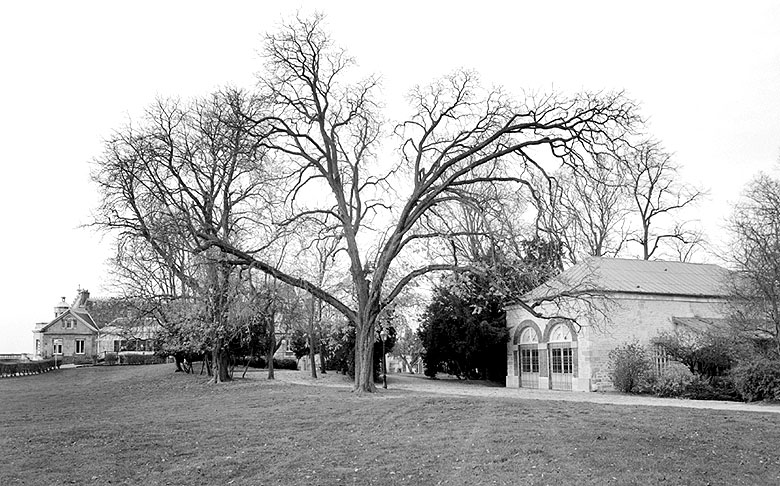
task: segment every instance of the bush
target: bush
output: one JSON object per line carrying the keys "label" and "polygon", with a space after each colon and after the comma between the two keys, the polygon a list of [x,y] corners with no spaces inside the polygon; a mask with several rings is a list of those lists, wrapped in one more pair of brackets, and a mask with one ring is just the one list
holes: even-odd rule
{"label": "bush", "polygon": [[736,337],[711,329],[699,332],[687,331],[679,331],[672,333],[665,332],[652,339],[652,344],[663,350],[670,359],[687,365],[690,370],[708,377],[721,376],[728,372],[735,362],[740,345]]}
{"label": "bush", "polygon": [[686,365],[678,362],[669,362],[658,377],[653,388],[655,394],[662,397],[682,397],[688,388],[694,381],[694,375]]}
{"label": "bush", "polygon": [[115,353],[106,353],[104,359],[104,363],[107,365],[113,365],[117,363],[117,354]]}
{"label": "bush", "polygon": [[274,369],[298,370],[298,364],[295,359],[287,358],[280,359],[274,358]]}
{"label": "bush", "polygon": [[131,365],[140,365],[159,364],[164,362],[164,359],[159,356],[155,355],[148,355],[128,354],[122,356],[121,359],[122,364]]}
{"label": "bush", "polygon": [[[0,377],[23,375],[37,374],[53,370],[55,367],[54,359],[47,359],[49,360],[37,361],[4,361],[0,362]],[[58,359],[58,365],[61,363]]]}
{"label": "bush", "polygon": [[638,391],[642,383],[647,380],[649,374],[652,367],[650,362],[647,358],[645,350],[637,341],[631,343],[627,343],[614,349],[609,353],[610,369],[610,378],[612,379],[613,385],[617,390],[627,393]]}
{"label": "bush", "polygon": [[754,361],[741,363],[732,369],[731,375],[736,389],[744,401],[771,400],[780,400],[780,360],[764,358],[760,358]]}
{"label": "bush", "polygon": [[694,375],[694,379],[686,388],[682,396],[684,398],[699,400],[738,400],[740,397],[734,386],[733,381],[728,377],[712,377],[708,378],[702,375]]}

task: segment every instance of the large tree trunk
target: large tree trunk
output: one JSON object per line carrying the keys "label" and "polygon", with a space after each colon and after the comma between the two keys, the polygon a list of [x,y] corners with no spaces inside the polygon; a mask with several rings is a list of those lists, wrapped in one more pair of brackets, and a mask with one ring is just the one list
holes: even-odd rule
{"label": "large tree trunk", "polygon": [[223,346],[221,341],[219,341],[214,347],[212,353],[212,360],[214,368],[214,383],[222,383],[232,381],[229,372],[229,360],[228,354]]}
{"label": "large tree trunk", "polygon": [[372,393],[376,391],[373,375],[373,351],[375,339],[375,318],[368,322],[364,322],[356,327],[355,366],[355,385],[354,390],[357,394],[368,393]]}

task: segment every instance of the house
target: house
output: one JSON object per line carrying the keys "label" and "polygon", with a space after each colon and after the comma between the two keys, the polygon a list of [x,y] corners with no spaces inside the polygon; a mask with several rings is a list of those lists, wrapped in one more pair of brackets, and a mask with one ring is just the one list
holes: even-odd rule
{"label": "house", "polygon": [[153,354],[154,336],[159,326],[149,318],[138,318],[129,303],[120,299],[90,299],[89,290],[79,289],[75,300],[69,305],[64,297],[54,306],[54,317],[53,321],[36,324],[34,334],[34,359],[45,359],[56,355],[62,358],[63,363],[70,364],[90,363],[108,353],[133,352],[144,354]]}
{"label": "house", "polygon": [[49,358],[56,355],[62,357],[64,363],[92,362],[91,356],[97,353],[96,337],[99,329],[88,310],[89,291],[79,289],[76,299],[69,306],[64,297],[54,306],[54,319],[47,323],[37,323],[34,332],[34,359],[41,359]]}
{"label": "house", "polygon": [[507,307],[507,326],[511,335],[507,347],[507,365],[506,386],[563,390],[590,391],[613,389],[609,374],[609,352],[622,344],[635,341],[646,344],[662,332],[672,332],[683,327],[700,329],[713,322],[722,322],[727,315],[727,284],[729,272],[718,265],[592,257],[568,269],[546,283],[523,296],[522,303]]}

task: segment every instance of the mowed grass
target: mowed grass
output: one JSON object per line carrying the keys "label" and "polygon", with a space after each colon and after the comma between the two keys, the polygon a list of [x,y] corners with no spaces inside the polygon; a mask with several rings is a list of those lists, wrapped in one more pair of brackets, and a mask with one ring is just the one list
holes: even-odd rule
{"label": "mowed grass", "polygon": [[[207,385],[205,377],[173,373],[173,365],[104,367],[64,370],[36,376],[0,380],[0,485],[24,484],[265,485],[540,484],[686,484],[780,484],[780,414],[609,405],[500,398],[467,398],[390,390],[371,397],[356,397],[345,387],[298,385],[279,381],[269,382],[257,371],[251,378],[220,386]],[[342,379],[329,375],[329,383]]]}

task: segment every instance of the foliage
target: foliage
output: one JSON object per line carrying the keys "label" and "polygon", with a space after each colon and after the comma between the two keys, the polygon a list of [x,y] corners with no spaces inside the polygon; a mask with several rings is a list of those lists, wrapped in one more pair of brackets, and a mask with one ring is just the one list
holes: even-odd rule
{"label": "foliage", "polygon": [[723,376],[736,363],[740,347],[739,341],[735,335],[715,330],[706,330],[699,332],[687,331],[663,332],[651,340],[652,345],[656,346],[665,352],[669,359],[683,363],[693,372],[701,374],[707,377]]}
{"label": "foliage", "polygon": [[[331,334],[329,341],[330,352],[325,363],[327,367],[354,378],[355,342],[355,330],[354,326],[347,326],[346,328],[338,329]],[[381,367],[382,345],[379,332],[378,332],[374,342],[373,357],[373,377],[376,382],[381,375]],[[385,344],[385,353],[391,353],[395,346],[397,338],[394,327],[388,325],[388,335]],[[388,324],[388,320],[384,319],[384,323]]]}
{"label": "foliage", "polygon": [[164,358],[158,355],[154,354],[120,354],[119,359],[120,364],[129,365],[141,365],[160,364],[165,362]]}
{"label": "foliage", "polygon": [[746,401],[771,400],[780,400],[780,360],[776,359],[761,358],[754,361],[742,362],[733,368],[731,373],[735,386],[742,398]]}
{"label": "foliage", "polygon": [[435,289],[432,300],[424,312],[418,333],[425,350],[423,354],[426,375],[434,378],[439,371],[451,373],[459,377],[488,379],[501,382],[505,374],[505,348],[508,337],[502,300],[496,294],[482,291],[491,289],[491,282],[484,276],[469,273],[452,282],[447,282]]}
{"label": "foliage", "polygon": [[679,362],[671,361],[665,367],[657,378],[653,387],[653,390],[656,395],[663,397],[679,397],[683,396],[686,390],[694,381],[694,375],[687,366]]}
{"label": "foliage", "polygon": [[354,326],[348,326],[344,328],[337,329],[331,333],[329,340],[329,347],[331,351],[326,362],[326,367],[337,371],[354,378],[354,365],[355,331]]}
{"label": "foliage", "polygon": [[296,360],[291,358],[283,358],[279,359],[275,357],[273,361],[275,369],[294,370],[298,370],[298,364]]}
{"label": "foliage", "polygon": [[110,352],[105,353],[104,362],[107,365],[113,365],[117,363],[118,359],[118,357],[116,353]]}
{"label": "foliage", "polygon": [[735,387],[733,381],[729,376],[715,377],[708,378],[701,375],[695,374],[693,380],[685,389],[681,397],[684,398],[699,400],[738,400],[740,396]]}
{"label": "foliage", "polygon": [[615,388],[620,391],[627,393],[638,391],[638,389],[651,372],[652,366],[647,356],[645,348],[640,345],[638,341],[626,343],[614,349],[609,353],[610,370],[610,377]]}
{"label": "foliage", "polygon": [[296,329],[290,337],[290,345],[293,352],[297,359],[301,359],[303,357],[308,355],[309,351],[308,334],[300,329]]}

